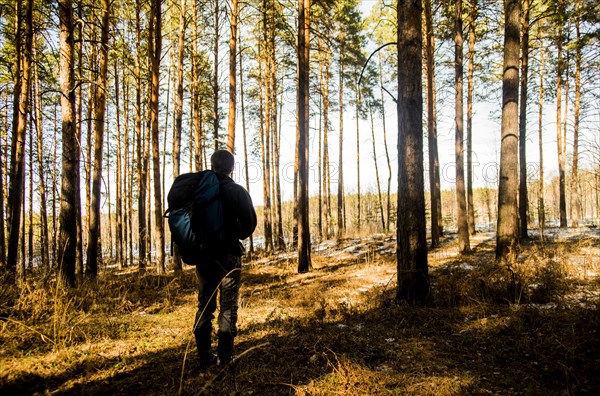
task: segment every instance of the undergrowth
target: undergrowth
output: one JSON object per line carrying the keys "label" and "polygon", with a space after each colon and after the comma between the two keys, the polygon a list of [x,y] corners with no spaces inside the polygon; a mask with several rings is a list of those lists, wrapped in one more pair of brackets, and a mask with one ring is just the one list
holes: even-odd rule
{"label": "undergrowth", "polygon": [[65,291],[53,284],[33,279],[0,292],[0,394],[200,394],[321,395],[408,394],[412,395],[515,394],[593,394],[600,386],[600,318],[597,310],[600,303],[597,238],[525,244],[519,256],[511,263],[496,263],[492,244],[483,239],[470,255],[451,255],[452,242],[429,254],[433,306],[413,307],[395,301],[396,269],[392,237],[378,236],[368,239],[351,239],[313,254],[313,270],[306,274],[297,274],[293,255],[257,256],[246,265],[240,297],[239,335],[236,339],[237,364],[200,374],[190,329],[196,307],[196,278],[191,267],[178,276],[128,271],[105,273],[94,283],[83,281],[77,288]]}

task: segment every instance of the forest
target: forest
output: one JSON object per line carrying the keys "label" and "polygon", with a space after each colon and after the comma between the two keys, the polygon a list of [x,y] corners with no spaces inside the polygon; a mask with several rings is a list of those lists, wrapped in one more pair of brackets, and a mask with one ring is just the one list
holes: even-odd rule
{"label": "forest", "polygon": [[[600,4],[594,1],[534,0],[245,0],[0,0],[0,394],[278,394],[325,395],[594,394],[600,387],[600,79]],[[259,219],[255,233],[246,240],[235,366],[200,373],[191,334],[198,287],[194,267],[183,263],[173,245],[165,214],[169,189],[177,175],[208,169],[213,151],[227,148],[237,158],[233,179],[250,193]]]}

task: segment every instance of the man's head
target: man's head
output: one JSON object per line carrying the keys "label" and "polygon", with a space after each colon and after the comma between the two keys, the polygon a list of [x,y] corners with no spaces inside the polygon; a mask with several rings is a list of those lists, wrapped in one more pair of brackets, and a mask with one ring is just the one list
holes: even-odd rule
{"label": "man's head", "polygon": [[211,169],[215,172],[227,175],[231,175],[234,169],[235,161],[233,154],[226,150],[216,150],[211,157]]}

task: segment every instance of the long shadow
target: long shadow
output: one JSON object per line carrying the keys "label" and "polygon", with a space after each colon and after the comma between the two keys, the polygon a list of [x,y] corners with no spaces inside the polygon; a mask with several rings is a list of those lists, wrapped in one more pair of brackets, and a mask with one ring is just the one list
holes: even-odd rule
{"label": "long shadow", "polygon": [[[182,394],[244,394],[281,395],[293,393],[296,387],[322,386],[343,394],[349,380],[354,380],[350,394],[379,394],[384,393],[413,394],[415,384],[425,384],[443,380],[455,381],[453,394],[591,394],[600,387],[600,319],[597,311],[580,309],[547,312],[525,308],[516,310],[505,307],[489,306],[485,317],[459,308],[417,308],[395,304],[386,299],[376,307],[362,313],[350,312],[338,314],[335,319],[275,319],[241,331],[236,349],[239,358],[234,369],[200,374],[194,351],[189,355],[183,377]],[[178,346],[123,359],[105,359],[94,355],[49,378],[27,373],[13,373],[10,379],[3,382],[0,391],[2,395],[55,394],[116,395],[178,395],[185,347],[183,342]],[[372,383],[361,383],[342,370],[349,365],[361,373],[368,373]],[[89,380],[90,373],[115,372],[107,378]]]}

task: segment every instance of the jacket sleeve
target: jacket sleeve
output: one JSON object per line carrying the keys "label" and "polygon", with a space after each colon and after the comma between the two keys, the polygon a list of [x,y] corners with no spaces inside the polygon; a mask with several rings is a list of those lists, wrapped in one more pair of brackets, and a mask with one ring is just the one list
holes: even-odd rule
{"label": "jacket sleeve", "polygon": [[255,230],[257,223],[257,216],[249,193],[242,187],[238,185],[235,185],[235,200],[234,204],[236,215],[236,228],[237,238],[241,240],[248,238]]}

